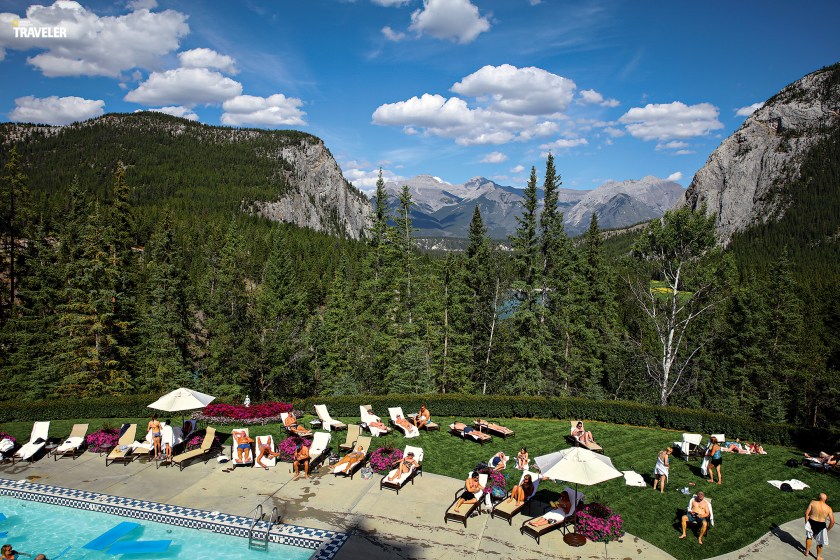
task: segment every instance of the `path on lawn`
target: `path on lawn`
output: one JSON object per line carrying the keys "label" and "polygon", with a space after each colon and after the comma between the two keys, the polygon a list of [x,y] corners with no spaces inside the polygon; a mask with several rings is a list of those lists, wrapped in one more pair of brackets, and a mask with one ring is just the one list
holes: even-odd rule
{"label": "path on lawn", "polygon": [[[484,514],[469,519],[467,527],[453,523],[444,524],[442,516],[463,482],[428,472],[398,493],[379,489],[379,475],[365,481],[357,474],[353,480],[317,473],[309,480],[292,481],[289,465],[282,463],[270,470],[243,468],[223,472],[231,464],[195,463],[180,471],[176,468],[155,468],[153,463],[134,462],[126,466],[115,464],[105,468],[103,456],[88,452],[75,460],[44,458],[34,464],[22,463],[0,467],[0,478],[27,479],[41,483],[245,516],[250,516],[259,503],[267,512],[277,505],[285,523],[309,527],[347,532],[351,536],[337,555],[337,560],[361,560],[432,559],[436,560],[527,559],[587,559],[604,558],[604,546],[591,543],[573,549],[563,542],[561,531],[555,531],[542,538],[539,545],[532,539],[519,533],[519,527],[527,516],[516,516],[512,525]],[[786,559],[802,558],[800,536],[802,523],[797,520],[789,523],[740,551],[718,557],[719,560]],[[627,533],[622,542],[610,543],[608,557],[618,559],[668,560],[674,557],[642,540]],[[533,511],[542,511],[541,503]]]}

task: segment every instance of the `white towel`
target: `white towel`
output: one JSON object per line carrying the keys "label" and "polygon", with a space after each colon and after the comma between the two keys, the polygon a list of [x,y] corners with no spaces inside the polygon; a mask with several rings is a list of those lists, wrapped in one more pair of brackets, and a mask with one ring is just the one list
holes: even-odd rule
{"label": "white towel", "polygon": [[647,487],[642,475],[634,471],[622,471],[627,485],[638,487]]}
{"label": "white towel", "polygon": [[828,531],[827,527],[821,531],[818,535],[814,535],[809,521],[806,521],[805,525],[806,539],[815,539],[817,546],[828,546]]}
{"label": "white towel", "polygon": [[802,490],[810,486],[801,481],[797,479],[784,480],[786,481],[773,480],[767,481],[773,486],[780,489],[782,484],[786,483],[790,485],[792,490]]}

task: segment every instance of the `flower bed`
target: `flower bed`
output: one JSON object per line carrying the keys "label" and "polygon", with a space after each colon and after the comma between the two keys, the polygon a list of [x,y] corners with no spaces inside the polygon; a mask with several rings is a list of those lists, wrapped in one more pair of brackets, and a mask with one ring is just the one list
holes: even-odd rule
{"label": "flower bed", "polygon": [[192,418],[211,424],[224,425],[236,424],[241,425],[262,425],[281,422],[281,414],[290,412],[294,407],[289,403],[279,402],[269,402],[250,406],[216,403],[208,405],[200,411],[193,413]]}
{"label": "flower bed", "polygon": [[312,442],[312,438],[303,438],[296,436],[291,436],[282,440],[277,447],[277,450],[280,454],[280,460],[286,462],[292,462],[293,460],[296,449],[299,444],[304,444],[308,447],[311,447]]}
{"label": "flower bed", "polygon": [[403,455],[401,450],[388,447],[382,447],[377,449],[372,453],[369,464],[374,471],[381,474],[389,472],[393,467],[394,463],[402,459]]}
{"label": "flower bed", "polygon": [[507,475],[500,471],[494,471],[489,465],[476,470],[480,474],[487,474],[488,476],[486,487],[486,491],[497,497],[507,496]]}
{"label": "flower bed", "polygon": [[4,439],[8,439],[13,442],[16,442],[16,438],[10,434],[9,434],[5,432],[0,432],[0,442]]}
{"label": "flower bed", "polygon": [[576,532],[584,536],[590,541],[595,542],[608,543],[619,539],[624,535],[623,526],[623,520],[620,515],[615,513],[607,506],[597,503],[583,505],[577,512],[576,528]]}
{"label": "flower bed", "polygon": [[101,452],[114,447],[118,444],[119,438],[119,429],[103,427],[101,429],[91,433],[85,437],[85,443],[88,449],[93,452]]}

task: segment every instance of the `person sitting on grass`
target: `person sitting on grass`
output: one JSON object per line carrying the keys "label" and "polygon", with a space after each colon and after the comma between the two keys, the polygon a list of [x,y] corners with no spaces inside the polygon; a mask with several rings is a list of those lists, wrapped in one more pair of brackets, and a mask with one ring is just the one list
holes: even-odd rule
{"label": "person sitting on grass", "polygon": [[419,430],[426,426],[430,420],[430,413],[425,404],[421,404],[419,413],[415,416],[414,420],[414,424]]}
{"label": "person sitting on grass", "polygon": [[347,454],[340,460],[328,468],[330,473],[335,473],[341,465],[346,465],[348,466],[343,468],[349,471],[355,464],[364,459],[365,455],[364,448],[360,445],[357,449]]}
{"label": "person sitting on grass", "polygon": [[752,444],[748,443],[745,444],[746,449],[751,453],[755,454],[766,455],[767,453],[761,445],[757,442],[753,442]]}
{"label": "person sitting on grass", "polygon": [[293,459],[293,467],[295,475],[293,479],[295,481],[299,479],[300,473],[300,466],[304,467],[305,478],[309,479],[310,458],[309,447],[304,443],[300,443],[296,448]]}
{"label": "person sitting on grass", "polygon": [[271,439],[267,439],[259,445],[259,454],[257,458],[257,464],[266,470],[269,470],[268,466],[262,463],[262,458],[277,458],[282,454],[279,452],[272,451]]}
{"label": "person sitting on grass", "polygon": [[417,461],[414,458],[414,452],[409,452],[398,462],[398,466],[392,474],[386,478],[391,482],[410,472],[414,468],[418,465]]}
{"label": "person sitting on grass", "polygon": [[251,462],[251,448],[250,444],[253,443],[253,439],[250,438],[244,430],[235,430],[231,433],[237,445],[237,463],[247,463]]}
{"label": "person sitting on grass", "polygon": [[312,432],[304,427],[299,425],[293,411],[290,411],[287,415],[284,421],[284,424],[289,431],[301,437],[306,436],[311,436]]}
{"label": "person sitting on grass", "polygon": [[703,537],[707,531],[711,518],[710,506],[705,497],[704,492],[699,491],[691,502],[689,510],[682,516],[681,521],[682,533],[680,539],[686,539],[687,523],[699,523],[700,529],[698,540],[699,544],[703,544]]}
{"label": "person sitting on grass", "polygon": [[550,502],[550,504],[554,509],[542,516],[528,521],[528,524],[537,527],[543,526],[555,522],[559,519],[563,519],[569,515],[572,509],[572,503],[567,491],[564,490],[560,495],[558,500]]}
{"label": "person sitting on grass", "polygon": [[454,511],[459,513],[461,505],[468,504],[472,504],[477,502],[478,498],[477,494],[485,489],[479,484],[479,474],[473,470],[470,477],[465,480],[465,490],[461,495],[455,506]]}
{"label": "person sitting on grass", "polygon": [[532,479],[530,474],[525,474],[522,483],[519,485],[514,486],[507,501],[510,502],[515,500],[517,506],[521,506],[532,494],[534,490]]}
{"label": "person sitting on grass", "polygon": [[501,471],[505,469],[506,465],[506,457],[504,452],[498,452],[490,461],[489,466],[495,471]]}
{"label": "person sitting on grass", "polygon": [[576,426],[571,432],[571,435],[584,445],[594,444],[595,442],[594,438],[591,431],[586,431],[582,422],[580,420]]}
{"label": "person sitting on grass", "polygon": [[520,470],[524,470],[528,468],[529,460],[529,456],[526,448],[524,446],[517,455],[516,458],[516,469]]}

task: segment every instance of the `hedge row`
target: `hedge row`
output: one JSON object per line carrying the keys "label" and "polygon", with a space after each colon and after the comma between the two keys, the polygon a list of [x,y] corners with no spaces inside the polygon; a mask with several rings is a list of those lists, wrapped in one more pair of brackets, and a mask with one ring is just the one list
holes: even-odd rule
{"label": "hedge row", "polygon": [[[365,395],[299,399],[293,402],[295,408],[314,414],[313,404],[326,404],[333,416],[355,417],[359,415],[359,404],[371,405],[377,414],[387,418],[389,407],[401,406],[405,413],[416,412],[424,402],[434,416],[506,418],[537,418],[580,419],[647,427],[655,427],[700,433],[722,433],[768,444],[796,445],[806,449],[819,448],[832,451],[840,447],[840,431],[779,424],[760,424],[748,418],[712,413],[702,410],[660,406],[624,401],[534,397],[439,394],[424,395]],[[149,416],[154,412],[146,406],[160,395],[135,395],[92,399],[69,399],[26,402],[4,402],[0,404],[0,422],[80,418],[140,418]]]}

